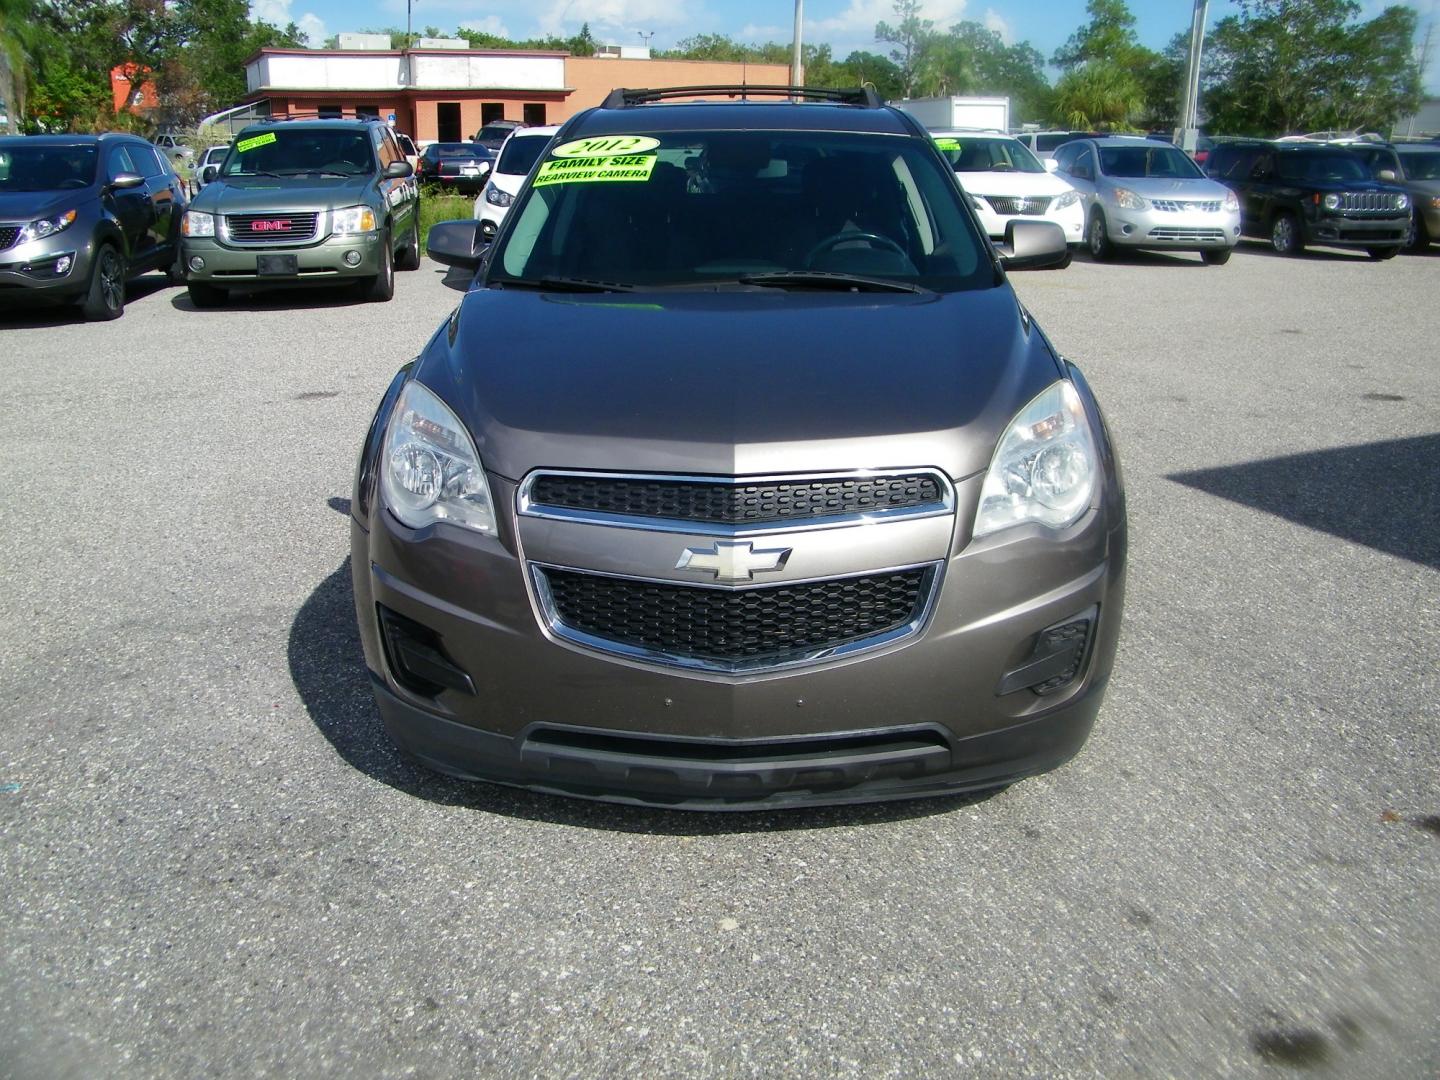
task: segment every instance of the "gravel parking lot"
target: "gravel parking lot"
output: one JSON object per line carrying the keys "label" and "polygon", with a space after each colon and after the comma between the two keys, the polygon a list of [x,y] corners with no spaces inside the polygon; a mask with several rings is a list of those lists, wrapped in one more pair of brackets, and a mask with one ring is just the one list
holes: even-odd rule
{"label": "gravel parking lot", "polygon": [[1068,767],[989,797],[763,815],[699,816],[611,807],[448,781],[410,766],[388,744],[369,698],[351,608],[346,517],[353,459],[380,392],[459,298],[433,262],[399,278],[394,302],[376,306],[322,293],[266,294],[200,313],[158,276],[141,284],[121,322],[90,326],[52,312],[0,313],[7,386],[0,404],[3,589],[0,600],[0,1074],[15,1077],[625,1075],[641,1076],[1432,1077],[1440,1070],[1440,646],[1440,256],[1376,263],[1340,252],[1282,261],[1247,243],[1223,269],[1186,257],[1146,256],[1015,276],[1019,291],[1058,346],[1084,366],[1108,411],[1125,463],[1131,509],[1130,601],[1115,678],[1092,742]]}

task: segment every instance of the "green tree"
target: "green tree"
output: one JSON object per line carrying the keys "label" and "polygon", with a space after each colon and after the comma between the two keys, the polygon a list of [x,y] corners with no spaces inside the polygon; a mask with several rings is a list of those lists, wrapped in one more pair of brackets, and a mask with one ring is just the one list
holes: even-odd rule
{"label": "green tree", "polygon": [[895,0],[894,9],[898,22],[893,25],[882,21],[876,25],[875,40],[894,45],[890,55],[900,68],[905,96],[914,96],[917,83],[925,74],[934,77],[934,69],[928,66],[924,54],[936,36],[931,21],[920,18],[921,3],[917,0]]}
{"label": "green tree", "polygon": [[1087,0],[1088,22],[1074,32],[1050,59],[1065,72],[1055,86],[1051,113],[1057,122],[1074,127],[1093,127],[1126,131],[1147,112],[1147,75],[1162,68],[1163,58],[1139,44],[1135,31],[1135,19],[1124,0]]}
{"label": "green tree", "polygon": [[1052,56],[1051,62],[1067,73],[1091,61],[1123,61],[1138,44],[1134,28],[1135,19],[1124,0],[1088,0],[1086,9],[1091,20],[1073,33],[1065,43]]}
{"label": "green tree", "polygon": [[1144,101],[1140,84],[1131,70],[1121,64],[1092,60],[1062,76],[1056,85],[1054,94],[1053,115],[1058,122],[1069,127],[1083,129],[1128,130],[1132,117],[1141,111]]}
{"label": "green tree", "polygon": [[1214,133],[1270,135],[1312,130],[1365,128],[1383,130],[1402,115],[1418,106],[1422,92],[1420,74],[1412,49],[1416,21],[1413,9],[1391,6],[1369,21],[1357,21],[1362,8],[1353,0],[1238,0],[1239,13],[1221,20],[1212,31],[1203,81],[1203,103]]}

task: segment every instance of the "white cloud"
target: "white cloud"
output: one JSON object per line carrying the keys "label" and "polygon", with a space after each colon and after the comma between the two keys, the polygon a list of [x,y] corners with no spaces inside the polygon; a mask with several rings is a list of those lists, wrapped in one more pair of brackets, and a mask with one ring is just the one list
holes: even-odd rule
{"label": "white cloud", "polygon": [[747,43],[762,43],[767,41],[790,40],[793,30],[793,24],[784,26],[747,23],[739,32],[737,36],[740,41]]}
{"label": "white cloud", "polygon": [[998,35],[1007,46],[1013,44],[1014,40],[1013,29],[1004,17],[992,8],[987,8],[984,14],[983,21],[984,26]]}
{"label": "white cloud", "polygon": [[480,19],[465,20],[459,24],[460,28],[504,38],[510,38],[510,32],[499,16],[493,14]]}
{"label": "white cloud", "polygon": [[[848,40],[860,37],[873,39],[874,29],[878,22],[898,23],[893,0],[849,0],[848,6],[839,15],[821,19],[806,19],[805,33],[807,38],[825,38],[836,37]],[[967,0],[930,0],[920,6],[919,18],[933,22],[936,29],[944,31],[961,19],[967,5]]]}
{"label": "white cloud", "polygon": [[296,23],[312,47],[322,47],[327,35],[325,23],[320,17],[308,11],[297,18],[291,10],[293,0],[251,0],[250,9],[250,17],[252,21],[265,22],[283,28],[292,22]]}
{"label": "white cloud", "polygon": [[636,32],[649,33],[657,28],[687,26],[687,33],[700,19],[699,4],[694,0],[552,0],[550,7],[539,16],[540,33],[564,36],[577,32],[582,24],[588,23],[593,34],[603,42],[609,40],[628,44],[634,41]]}

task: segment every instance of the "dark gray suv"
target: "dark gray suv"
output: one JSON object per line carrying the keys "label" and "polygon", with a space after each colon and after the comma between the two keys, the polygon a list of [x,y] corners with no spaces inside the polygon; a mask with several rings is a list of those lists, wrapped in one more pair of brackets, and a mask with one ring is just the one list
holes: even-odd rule
{"label": "dark gray suv", "polygon": [[625,92],[565,123],[537,162],[492,246],[481,245],[474,220],[433,227],[430,255],[479,272],[474,288],[385,393],[362,451],[352,504],[352,572],[360,632],[380,711],[395,742],[422,762],[448,773],[579,796],[687,808],[731,809],[910,797],[993,787],[1057,766],[1078,751],[1093,725],[1111,670],[1123,608],[1126,550],[1125,504],[1110,435],[1084,376],[1053,347],[1010,288],[1006,269],[1063,261],[1067,239],[1053,222],[1012,221],[998,248],[985,235],[947,162],[918,122],[863,92],[799,90],[813,101],[691,102],[695,87]]}
{"label": "dark gray suv", "polygon": [[29,304],[39,299],[79,303],[87,319],[117,319],[124,311],[127,281],[150,270],[165,270],[177,280],[178,231],[186,200],[183,184],[156,149],[137,137],[121,134],[0,137],[0,303]]}

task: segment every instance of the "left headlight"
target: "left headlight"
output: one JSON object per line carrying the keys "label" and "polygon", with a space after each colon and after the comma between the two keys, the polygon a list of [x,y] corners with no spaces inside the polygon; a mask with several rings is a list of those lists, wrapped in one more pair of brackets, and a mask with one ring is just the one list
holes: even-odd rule
{"label": "left headlight", "polygon": [[368,206],[355,206],[332,211],[332,232],[336,234],[354,234],[372,232],[376,231],[376,218],[374,213]]}
{"label": "left headlight", "polygon": [[1098,456],[1091,428],[1078,392],[1069,380],[1056,381],[1019,411],[1002,437],[982,487],[973,535],[975,539],[1024,522],[1035,522],[1053,528],[1062,528],[1075,522],[1091,504],[1098,478]]}
{"label": "left headlight", "polygon": [[14,242],[16,246],[53,235],[69,227],[77,219],[77,210],[71,209],[57,215],[32,221],[22,226]]}
{"label": "left headlight", "polygon": [[414,379],[401,391],[382,447],[380,466],[382,495],[386,505],[404,525],[417,529],[441,520],[484,533],[495,532],[494,509],[481,463],[469,433],[454,414],[432,391]]}
{"label": "left headlight", "polygon": [[1058,210],[1066,208],[1078,202],[1080,197],[1078,192],[1072,189],[1066,191],[1054,199],[1051,205],[1051,210]]}
{"label": "left headlight", "polygon": [[1113,191],[1113,200],[1118,207],[1131,210],[1146,210],[1149,205],[1148,201],[1128,189],[1116,187]]}

